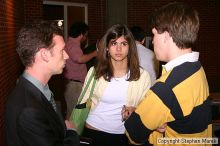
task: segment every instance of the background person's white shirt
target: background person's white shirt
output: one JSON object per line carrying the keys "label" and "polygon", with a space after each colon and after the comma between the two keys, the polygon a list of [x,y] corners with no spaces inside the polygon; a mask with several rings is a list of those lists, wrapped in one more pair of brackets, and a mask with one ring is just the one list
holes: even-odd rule
{"label": "background person's white shirt", "polygon": [[154,52],[147,48],[142,45],[143,44],[136,43],[137,47],[138,54],[140,63],[140,66],[149,73],[151,80],[151,85],[153,85],[155,83],[157,75],[157,69],[156,69],[158,65],[158,61],[156,60]]}

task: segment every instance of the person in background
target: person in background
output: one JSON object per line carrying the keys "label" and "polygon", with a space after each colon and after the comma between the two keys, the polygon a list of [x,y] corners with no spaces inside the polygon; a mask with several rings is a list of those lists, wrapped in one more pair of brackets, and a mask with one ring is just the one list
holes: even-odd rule
{"label": "person in background", "polygon": [[[83,51],[84,54],[88,54],[96,50],[97,50],[97,45],[99,42],[99,40],[96,41],[96,42],[87,46]],[[95,65],[97,60],[96,61],[96,57],[93,58],[86,63],[87,69],[87,70],[91,69],[89,68]]]}
{"label": "person in background", "polygon": [[145,42],[145,34],[143,30],[138,26],[134,26],[130,28],[130,29],[133,35],[136,42],[137,48],[140,64],[141,67],[146,70],[150,74],[151,80],[151,84],[153,85],[155,83],[157,75],[156,70],[156,66],[158,65],[158,61],[156,59],[154,52],[147,48],[143,45]]}
{"label": "person in background", "polygon": [[[167,138],[179,138],[179,140],[186,138],[211,138],[212,134],[211,113],[209,95],[209,88],[205,73],[200,61],[198,61],[199,57],[199,53],[193,51],[193,45],[196,41],[199,29],[199,19],[198,12],[191,7],[183,3],[173,2],[162,7],[156,11],[152,28],[154,51],[158,60],[167,62],[163,67],[162,75],[146,94],[143,101],[138,106],[136,109],[125,122],[126,133],[129,137],[131,142],[136,143],[143,143],[149,140],[152,145],[160,145],[158,138],[164,137]],[[162,125],[167,122],[167,126],[164,135],[154,131],[157,127]],[[190,145],[192,144],[182,142],[182,145]],[[204,144],[195,144],[192,145],[200,146]],[[173,145],[173,143],[163,144],[166,145]]]}
{"label": "person in background", "polygon": [[87,54],[83,54],[83,51],[81,47],[87,40],[88,32],[89,28],[87,24],[83,22],[75,22],[71,27],[69,33],[69,37],[66,43],[65,51],[66,51],[69,56],[69,59],[67,60],[63,75],[67,79],[66,88],[64,92],[64,96],[66,101],[67,109],[66,118],[69,119],[71,113],[77,102],[79,96],[81,92],[82,88],[87,72],[87,68],[86,63],[97,55],[97,51],[96,50],[92,52]]}
{"label": "person in background", "polygon": [[[124,25],[117,24],[109,28],[103,37],[99,42],[98,49],[97,64],[89,70],[85,80],[84,87],[87,83],[87,82],[93,71],[95,71],[95,77],[97,81],[94,90],[92,98],[91,109],[87,119],[83,135],[84,136],[92,139],[92,146],[111,146],[115,145],[120,146],[125,146],[128,144],[128,140],[125,134],[124,120],[125,116],[122,108],[125,107],[127,111],[133,111],[134,109],[139,103],[143,98],[143,93],[147,92],[151,86],[150,77],[146,71],[139,67],[139,63],[135,41],[131,33],[128,28]],[[82,99],[81,103],[83,103],[88,99],[90,92],[90,86],[85,94],[84,98]]]}
{"label": "person in background", "polygon": [[64,49],[65,43],[62,34],[62,32],[56,24],[43,21],[39,21],[32,24],[28,24],[21,29],[18,35],[17,42],[17,51],[22,62],[25,67],[23,74],[20,77],[14,89],[8,99],[6,106],[6,132],[7,146],[22,146],[26,145],[37,146],[53,146],[57,145],[62,146],[79,146],[79,138],[72,123],[66,120],[65,123],[60,113],[56,107],[54,100],[53,95],[48,86],[48,82],[53,74],[61,74],[65,65],[68,56]]}

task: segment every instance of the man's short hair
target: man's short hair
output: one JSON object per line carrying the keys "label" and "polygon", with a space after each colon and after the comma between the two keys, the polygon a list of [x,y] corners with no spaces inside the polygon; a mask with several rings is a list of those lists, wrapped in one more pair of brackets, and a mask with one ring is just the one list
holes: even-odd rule
{"label": "man's short hair", "polygon": [[157,10],[154,15],[152,27],[156,29],[158,33],[162,33],[166,31],[170,34],[173,39],[173,40],[179,48],[192,48],[197,38],[198,33],[199,29],[199,19],[198,12],[191,7],[185,4],[178,2],[174,2],[166,5]]}
{"label": "man's short hair", "polygon": [[75,22],[70,28],[69,32],[69,36],[75,38],[82,34],[83,36],[87,31],[88,33],[89,28],[87,24],[84,22]]}
{"label": "man's short hair", "polygon": [[135,40],[140,42],[145,38],[145,34],[142,28],[138,26],[134,26],[130,28],[131,31],[135,39]]}
{"label": "man's short hair", "polygon": [[16,49],[22,62],[24,66],[31,66],[34,62],[35,56],[37,52],[38,52],[40,48],[45,48],[49,49],[52,47],[53,43],[53,39],[54,35],[58,35],[63,36],[63,31],[58,27],[57,23],[48,21],[34,21],[33,23],[25,25],[26,26],[22,27],[17,36],[17,47]]}

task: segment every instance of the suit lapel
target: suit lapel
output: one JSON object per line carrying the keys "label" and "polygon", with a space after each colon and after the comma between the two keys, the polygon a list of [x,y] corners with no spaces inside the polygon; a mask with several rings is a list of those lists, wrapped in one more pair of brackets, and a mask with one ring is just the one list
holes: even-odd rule
{"label": "suit lapel", "polygon": [[31,98],[35,98],[36,102],[40,103],[39,104],[39,109],[43,110],[43,112],[45,112],[48,116],[48,120],[52,121],[50,122],[55,122],[57,126],[58,125],[61,125],[56,127],[63,131],[64,131],[65,127],[65,124],[61,116],[62,115],[57,114],[53,108],[51,104],[39,89],[30,82],[23,77],[20,77],[20,81],[19,82],[25,86],[26,88],[27,86],[27,90],[29,90],[32,95],[31,94]]}

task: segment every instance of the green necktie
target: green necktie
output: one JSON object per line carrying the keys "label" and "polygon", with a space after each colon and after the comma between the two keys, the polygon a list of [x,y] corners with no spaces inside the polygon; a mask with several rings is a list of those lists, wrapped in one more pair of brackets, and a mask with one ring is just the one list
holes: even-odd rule
{"label": "green necktie", "polygon": [[52,105],[55,111],[57,111],[56,103],[54,97],[53,93],[51,91],[51,95],[50,102]]}

